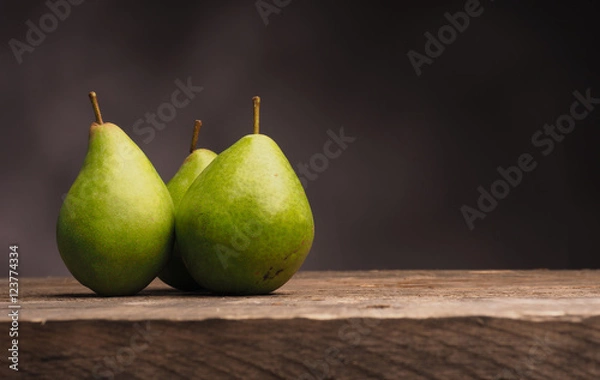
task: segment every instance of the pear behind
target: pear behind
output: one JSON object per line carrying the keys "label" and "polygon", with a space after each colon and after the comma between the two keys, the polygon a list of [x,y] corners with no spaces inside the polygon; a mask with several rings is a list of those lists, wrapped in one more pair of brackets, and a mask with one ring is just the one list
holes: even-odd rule
{"label": "pear behind", "polygon": [[[190,186],[198,176],[213,160],[218,155],[214,152],[206,149],[196,149],[187,157],[182,165],[172,179],[166,184],[171,196],[176,209]],[[181,257],[180,250],[178,246],[176,237],[171,256],[164,268],[159,274],[159,278],[167,284],[177,289],[184,291],[194,291],[202,288],[193,278],[189,273]]]}

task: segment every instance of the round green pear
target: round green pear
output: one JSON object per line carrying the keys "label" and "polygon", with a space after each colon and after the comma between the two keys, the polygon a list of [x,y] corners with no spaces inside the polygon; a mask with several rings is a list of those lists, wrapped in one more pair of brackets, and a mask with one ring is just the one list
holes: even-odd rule
{"label": "round green pear", "polygon": [[95,95],[93,91],[90,95],[96,117],[90,128],[88,149],[82,168],[66,197],[60,211],[57,224],[57,244],[62,259],[71,273],[80,283],[102,296],[123,296],[136,294],[148,285],[162,269],[168,260],[174,238],[174,206],[166,186],[147,157],[122,129],[115,124],[103,122]]}
{"label": "round green pear", "polygon": [[216,157],[188,189],[176,211],[176,233],[183,260],[192,277],[205,288],[216,293],[245,295],[270,293],[285,284],[302,265],[312,246],[314,235],[314,222],[312,212],[303,187],[283,152],[271,138],[259,132],[259,114],[260,98],[254,97],[254,134],[245,136]]}
{"label": "round green pear", "polygon": [[[216,153],[207,149],[196,149],[199,131],[202,125],[201,121],[196,120],[189,154],[173,178],[166,184],[171,196],[176,209],[190,186],[198,176],[212,161],[217,155]],[[184,291],[194,291],[202,288],[193,278],[189,273],[181,257],[181,254],[177,242],[177,237],[175,237],[175,241],[169,261],[159,275],[160,279],[167,284],[177,289]]]}

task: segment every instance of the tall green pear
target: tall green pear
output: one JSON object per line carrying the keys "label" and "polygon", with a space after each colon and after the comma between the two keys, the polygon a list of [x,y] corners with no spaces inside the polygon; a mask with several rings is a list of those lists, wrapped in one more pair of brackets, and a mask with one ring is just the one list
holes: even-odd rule
{"label": "tall green pear", "polygon": [[167,262],[174,241],[174,206],[166,186],[147,157],[122,129],[115,124],[103,122],[98,105],[96,95],[93,91],[90,96],[97,120],[90,126],[88,149],[82,168],[66,197],[60,211],[57,226],[57,244],[62,259],[69,270],[78,281],[98,294],[105,296],[119,296],[132,295],[142,290],[155,278]]}
{"label": "tall green pear", "polygon": [[[173,178],[166,184],[171,196],[176,210],[178,205],[190,186],[201,172],[208,166],[217,155],[215,152],[205,149],[196,149],[199,131],[202,125],[201,121],[196,120],[189,154]],[[192,291],[201,289],[201,287],[192,277],[187,270],[182,260],[180,252],[177,243],[177,238],[175,238],[175,242],[170,259],[165,267],[159,275],[160,279],[167,284],[180,290],[187,291]]]}
{"label": "tall green pear", "polygon": [[216,157],[188,189],[176,211],[176,233],[183,260],[190,273],[199,284],[215,293],[234,294],[267,294],[284,285],[301,266],[310,250],[314,236],[314,222],[310,206],[302,185],[287,159],[276,143],[266,135],[259,133],[259,113],[260,99],[254,96],[254,133],[243,137]]}

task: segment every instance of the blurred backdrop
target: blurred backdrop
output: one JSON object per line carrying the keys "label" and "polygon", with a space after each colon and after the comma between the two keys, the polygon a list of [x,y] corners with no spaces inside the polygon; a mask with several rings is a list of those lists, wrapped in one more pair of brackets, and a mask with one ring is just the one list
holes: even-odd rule
{"label": "blurred backdrop", "polygon": [[[598,201],[600,109],[591,98],[600,98],[597,17],[590,0],[566,3],[493,1],[489,0],[378,2],[296,1],[287,0],[130,2],[87,0],[52,0],[0,3],[1,142],[0,241],[20,244],[22,276],[68,275],[55,245],[55,223],[62,199],[79,172],[87,147],[88,128],[94,117],[86,93],[97,91],[104,118],[121,126],[149,157],[164,180],[168,181],[186,157],[194,118],[204,120],[199,146],[221,151],[252,130],[251,96],[262,96],[261,131],[275,139],[304,180],[315,218],[317,236],[303,270],[447,268],[600,268]],[[521,175],[512,170],[515,186],[503,187],[498,169],[518,165],[522,154],[535,168]],[[574,107],[580,117],[572,127],[568,116],[577,96],[586,98]],[[330,139],[339,151],[327,158],[324,146]],[[569,133],[552,129],[558,120]],[[482,189],[489,194],[477,205]]]}

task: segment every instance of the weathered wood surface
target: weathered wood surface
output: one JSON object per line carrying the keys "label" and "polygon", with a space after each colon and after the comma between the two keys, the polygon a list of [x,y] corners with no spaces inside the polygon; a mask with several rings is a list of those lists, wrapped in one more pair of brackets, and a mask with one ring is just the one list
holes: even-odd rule
{"label": "weathered wood surface", "polygon": [[[246,297],[222,297],[199,293],[189,294],[176,291],[157,281],[135,297],[99,298],[71,278],[21,279],[19,287],[21,305],[19,327],[20,377],[56,379],[81,378],[162,379],[181,378],[218,379],[370,379],[600,379],[600,271],[381,271],[359,272],[301,272],[273,295]],[[15,377],[4,358],[0,378]],[[0,320],[1,328],[8,332],[10,321],[4,312]],[[2,334],[4,347],[9,347],[7,333]]]}

